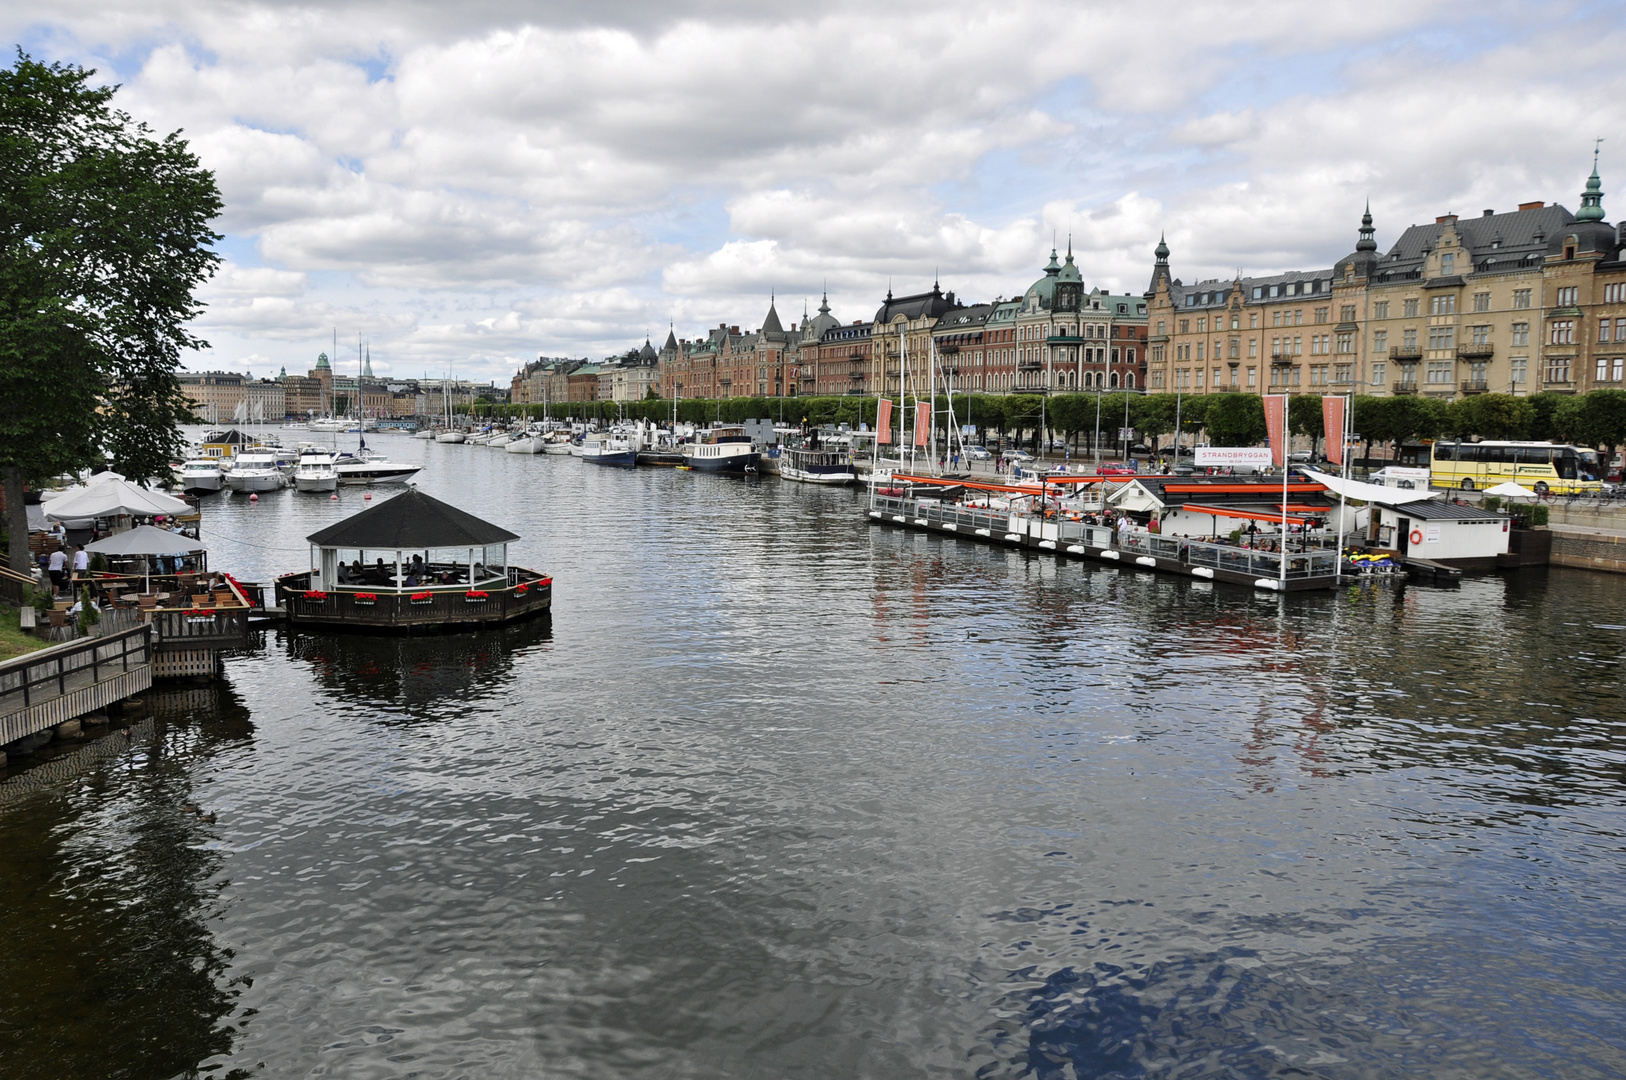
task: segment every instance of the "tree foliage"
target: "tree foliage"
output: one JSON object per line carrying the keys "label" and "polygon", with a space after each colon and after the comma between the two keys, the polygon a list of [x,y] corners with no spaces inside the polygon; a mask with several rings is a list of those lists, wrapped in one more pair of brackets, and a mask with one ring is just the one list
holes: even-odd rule
{"label": "tree foliage", "polygon": [[0,69],[0,255],[0,460],[11,523],[12,559],[26,558],[26,527],[22,514],[23,483],[106,460],[134,479],[162,475],[183,447],[177,426],[192,416],[176,377],[181,352],[205,346],[187,327],[201,309],[193,290],[213,273],[219,259],[210,247],[219,237],[208,228],[222,206],[214,181],[177,133],[161,138],[110,104],[116,88],[90,84],[94,71],[71,65],[41,64],[20,51],[12,68]]}

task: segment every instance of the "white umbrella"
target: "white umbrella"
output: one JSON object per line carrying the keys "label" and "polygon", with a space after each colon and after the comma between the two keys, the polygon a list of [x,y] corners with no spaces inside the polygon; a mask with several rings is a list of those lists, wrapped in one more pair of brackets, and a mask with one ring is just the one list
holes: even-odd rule
{"label": "white umbrella", "polygon": [[85,551],[108,555],[149,557],[146,563],[145,591],[150,591],[151,557],[193,555],[205,552],[206,548],[197,541],[147,524],[86,545]]}
{"label": "white umbrella", "polygon": [[62,521],[126,515],[148,517],[186,513],[190,508],[185,502],[123,480],[111,480],[98,483],[73,496],[52,501],[45,514],[48,519]]}
{"label": "white umbrella", "polygon": [[1534,498],[1538,495],[1534,490],[1524,487],[1515,482],[1508,481],[1486,489],[1485,494],[1499,497],[1512,498],[1526,497]]}

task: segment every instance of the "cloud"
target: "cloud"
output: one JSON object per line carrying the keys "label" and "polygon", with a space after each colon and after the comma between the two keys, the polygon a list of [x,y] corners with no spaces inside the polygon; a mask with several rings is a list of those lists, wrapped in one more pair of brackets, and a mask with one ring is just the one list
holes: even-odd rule
{"label": "cloud", "polygon": [[843,318],[869,314],[890,282],[907,292],[940,280],[972,299],[1019,293],[1069,234],[1087,282],[1120,290],[1144,288],[1157,235],[1166,231],[1183,277],[1326,265],[1349,249],[1367,196],[1387,237],[1408,221],[1533,198],[1574,200],[1589,139],[1622,127],[1619,13],[1558,2],[1541,8],[1447,0],[1382,0],[1309,6],[1250,0],[1195,2],[1152,24],[1140,4],[824,4],[622,0],[598,5],[237,0],[212,5],[66,0],[42,10],[0,12],[0,23],[38,54],[93,64],[124,85],[118,102],[162,130],[182,128],[223,189],[232,263],[206,289],[200,329],[216,346],[201,362],[285,352],[301,366],[339,330],[373,338],[375,366],[501,374],[529,355],[618,352],[671,320],[692,337],[709,323],[757,324],[771,289],[789,306],[828,287]]}

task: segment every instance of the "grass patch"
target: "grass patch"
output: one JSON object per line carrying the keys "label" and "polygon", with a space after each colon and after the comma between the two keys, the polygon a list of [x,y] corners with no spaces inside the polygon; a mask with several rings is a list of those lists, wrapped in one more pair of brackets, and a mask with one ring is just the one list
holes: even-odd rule
{"label": "grass patch", "polygon": [[22,630],[20,626],[20,609],[0,606],[0,660],[9,659],[31,651],[46,647],[49,643],[30,633]]}

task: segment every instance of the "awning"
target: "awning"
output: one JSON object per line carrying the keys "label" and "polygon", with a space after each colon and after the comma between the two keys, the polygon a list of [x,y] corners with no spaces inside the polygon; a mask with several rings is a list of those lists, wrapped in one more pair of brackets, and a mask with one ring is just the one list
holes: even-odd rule
{"label": "awning", "polygon": [[51,501],[45,512],[46,518],[57,521],[77,520],[121,516],[153,517],[186,513],[191,509],[185,502],[123,480],[113,480],[94,484],[86,490],[76,495]]}
{"label": "awning", "polygon": [[1511,481],[1507,481],[1487,489],[1484,494],[1507,498],[1537,498],[1537,493],[1533,490]]}
{"label": "awning", "polygon": [[[1273,513],[1226,507],[1217,507],[1194,504],[1185,504],[1174,508],[1185,512],[1253,521],[1282,524],[1284,517],[1280,512]],[[1309,525],[1309,520],[1288,514],[1285,519],[1287,524]]]}
{"label": "awning", "polygon": [[149,525],[143,525],[86,545],[87,552],[121,556],[160,556],[196,554],[207,550],[199,541]]}
{"label": "awning", "polygon": [[1303,472],[1336,493],[1363,502],[1379,502],[1396,505],[1427,500],[1436,495],[1427,489],[1413,490],[1389,487],[1352,480],[1306,468]]}

